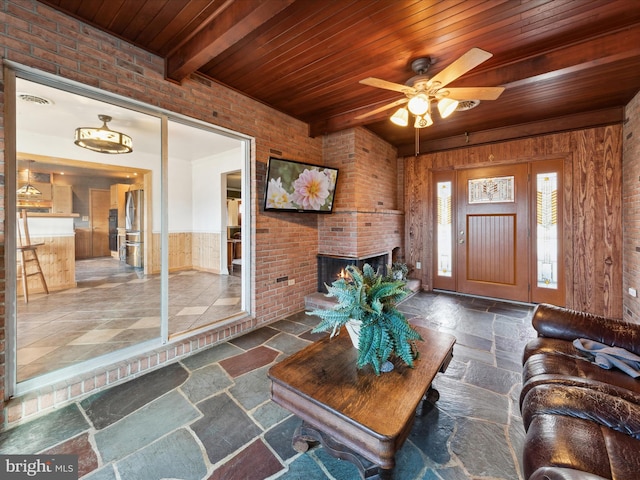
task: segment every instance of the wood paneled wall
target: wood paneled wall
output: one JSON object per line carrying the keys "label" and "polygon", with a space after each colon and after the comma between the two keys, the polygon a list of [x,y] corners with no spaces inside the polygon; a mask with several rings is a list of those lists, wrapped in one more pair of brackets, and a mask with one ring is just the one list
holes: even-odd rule
{"label": "wood paneled wall", "polygon": [[407,263],[415,268],[416,262],[422,262],[422,270],[414,270],[413,276],[421,278],[424,289],[432,289],[432,257],[433,235],[431,173],[436,170],[457,169],[562,158],[565,162],[565,229],[566,306],[578,310],[620,318],[622,311],[622,125],[613,125],[599,128],[574,131],[405,158],[405,205],[406,223],[405,230]]}
{"label": "wood paneled wall", "polygon": [[[216,273],[220,273],[220,237],[219,233],[175,232],[169,234],[169,271],[176,271],[194,269]],[[153,233],[152,238],[151,264],[149,267],[150,273],[159,274],[161,262],[160,255],[161,250],[160,235]]]}
{"label": "wood paneled wall", "polygon": [[196,232],[192,234],[192,264],[195,269],[216,273],[220,273],[220,257],[221,247],[220,243],[221,239],[219,234],[211,233]]}
{"label": "wood paneled wall", "polygon": [[[625,108],[625,119],[623,133],[624,144],[623,159],[624,174],[623,179],[623,201],[624,208],[623,228],[624,234],[623,243],[624,271],[623,275],[624,313],[624,319],[633,322],[640,322],[640,298],[636,292],[640,292],[640,91]],[[632,295],[635,289],[636,294]]]}

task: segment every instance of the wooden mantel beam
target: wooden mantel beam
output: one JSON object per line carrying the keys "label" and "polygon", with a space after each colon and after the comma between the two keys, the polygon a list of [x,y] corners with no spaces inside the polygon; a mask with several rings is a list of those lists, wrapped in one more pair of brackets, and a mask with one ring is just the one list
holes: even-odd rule
{"label": "wooden mantel beam", "polygon": [[218,55],[229,48],[292,4],[294,0],[262,0],[258,2],[250,2],[243,0],[227,0],[223,5],[203,26],[200,30],[181,45],[175,48],[166,58],[166,79],[179,82],[212,60]]}

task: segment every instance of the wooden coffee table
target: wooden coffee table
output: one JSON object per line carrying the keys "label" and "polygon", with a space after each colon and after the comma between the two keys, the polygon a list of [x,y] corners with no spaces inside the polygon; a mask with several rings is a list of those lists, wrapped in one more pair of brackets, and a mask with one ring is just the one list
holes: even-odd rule
{"label": "wooden coffee table", "polygon": [[271,394],[273,400],[303,420],[293,436],[293,448],[304,453],[311,443],[320,442],[331,455],[356,463],[362,478],[389,478],[395,465],[395,454],[401,447],[412,427],[416,413],[421,414],[424,401],[436,402],[439,394],[430,386],[437,373],[445,371],[451,359],[455,336],[420,327],[415,327],[425,341],[417,343],[420,354],[413,369],[397,361],[393,371],[376,376],[371,367],[358,370],[356,366],[357,353],[344,329],[339,336],[330,339],[328,335],[272,367],[267,374],[272,381]]}

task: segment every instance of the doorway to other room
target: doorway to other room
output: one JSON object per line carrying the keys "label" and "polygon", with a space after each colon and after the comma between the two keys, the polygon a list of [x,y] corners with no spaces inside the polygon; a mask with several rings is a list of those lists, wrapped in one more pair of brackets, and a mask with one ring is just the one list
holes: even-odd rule
{"label": "doorway to other room", "polygon": [[[222,187],[228,172],[237,172],[240,206],[248,204],[242,201],[249,155],[248,140],[195,121],[142,107],[127,105],[124,99],[108,99],[72,85],[49,84],[47,77],[23,72],[16,76],[16,125],[15,180],[8,182],[15,192],[7,219],[25,210],[32,241],[39,243],[38,252],[49,293],[29,279],[29,297],[25,298],[16,280],[8,288],[8,322],[12,322],[16,348],[8,350],[8,392],[18,395],[47,384],[157,347],[176,338],[207,330],[218,323],[249,314],[247,294],[249,277],[244,268],[230,272],[227,266],[227,189]],[[100,115],[111,117],[109,129],[125,132],[133,141],[133,152],[114,156],[78,147],[67,133],[79,127],[96,124]],[[17,189],[31,181],[40,193],[25,198]],[[8,235],[15,235],[16,225],[9,221]],[[249,211],[243,206],[240,217],[249,218]],[[135,226],[130,223],[133,210],[139,223]],[[17,255],[8,253],[7,261],[15,261]],[[29,102],[34,98],[46,99],[44,103]],[[241,246],[249,245],[246,232]],[[63,212],[55,209],[64,203]]]}

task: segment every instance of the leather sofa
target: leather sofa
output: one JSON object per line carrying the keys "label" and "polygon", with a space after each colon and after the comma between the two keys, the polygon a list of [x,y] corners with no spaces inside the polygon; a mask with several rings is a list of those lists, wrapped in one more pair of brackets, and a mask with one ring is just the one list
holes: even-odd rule
{"label": "leather sofa", "polygon": [[573,341],[577,339],[589,339],[640,355],[640,325],[545,304],[540,304],[535,309],[531,323],[539,335],[527,344],[523,356],[523,386],[520,398],[520,408],[526,433],[523,454],[523,474],[527,480],[640,480],[640,378],[636,379],[616,369],[604,369],[594,364],[588,356],[574,347]]}

